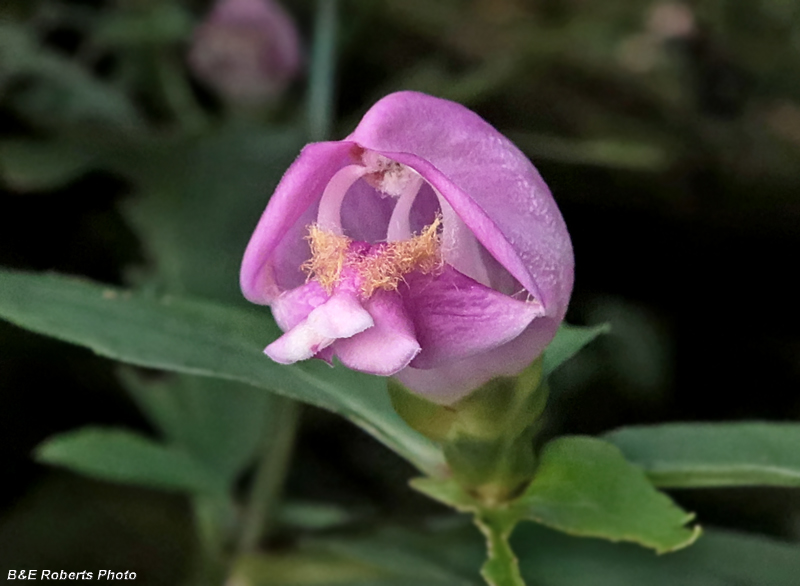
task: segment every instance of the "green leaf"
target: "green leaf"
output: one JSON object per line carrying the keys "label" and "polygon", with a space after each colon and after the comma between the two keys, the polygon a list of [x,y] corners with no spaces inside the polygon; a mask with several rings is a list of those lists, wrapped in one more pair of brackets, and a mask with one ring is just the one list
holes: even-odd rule
{"label": "green leaf", "polygon": [[357,517],[339,505],[307,501],[290,501],[282,503],[277,516],[280,523],[286,526],[311,531],[329,530],[351,522]]}
{"label": "green leaf", "polygon": [[215,475],[188,454],[177,449],[169,448],[138,434],[122,430],[87,427],[53,437],[38,446],[35,452],[36,458],[40,462],[61,466],[98,479],[168,490],[178,490],[202,493],[221,493],[226,488]]}
{"label": "green leaf", "polygon": [[520,497],[504,505],[488,507],[468,493],[453,479],[420,478],[412,480],[411,486],[422,493],[459,511],[473,514],[477,525],[487,540],[489,557],[481,572],[491,586],[518,586],[523,583],[517,568],[517,561],[507,541],[519,520],[530,520],[575,536],[598,537],[614,541],[631,541],[663,553],[677,550],[692,544],[700,534],[699,526],[689,530],[684,526],[694,517],[676,506],[669,497],[653,488],[641,470],[628,463],[614,446],[606,442],[589,437],[572,436],[557,439],[546,445],[533,481]]}
{"label": "green leaf", "polygon": [[672,424],[623,428],[608,434],[604,438],[617,446],[628,460],[644,468],[652,482],[659,486],[678,488],[732,486],[800,486],[800,424],[750,422],[742,423]]}
{"label": "green leaf", "polygon": [[646,550],[627,544],[614,544],[598,540],[577,540],[532,524],[524,524],[517,528],[512,543],[519,556],[523,576],[533,584],[555,586],[795,586],[800,568],[800,552],[795,544],[782,542],[764,537],[714,530],[704,531],[703,538],[691,547],[669,555],[657,556]]}
{"label": "green leaf", "polygon": [[[578,539],[530,522],[517,526],[511,541],[519,558],[522,575],[532,586],[796,586],[800,567],[800,551],[795,544],[762,537],[710,529],[693,547],[660,557],[634,544],[615,543],[594,539]],[[285,554],[278,552],[260,558],[262,564],[258,576],[252,583],[273,586],[292,584],[336,584],[381,586],[419,584],[445,584],[477,586],[482,583],[478,575],[484,549],[480,535],[465,518],[446,517],[430,520],[414,530],[385,526],[370,532],[340,532],[300,540],[296,548]],[[317,572],[308,572],[306,581],[301,579],[305,559],[312,564],[314,559],[325,560],[332,573],[324,575],[325,565],[317,565]],[[382,577],[332,572],[347,567],[374,568]],[[283,572],[290,572],[293,582]]]}
{"label": "green leaf", "polygon": [[627,462],[615,446],[594,438],[578,436],[557,438],[545,446],[534,480],[522,496],[512,504],[520,516],[573,535],[604,538],[613,541],[631,541],[663,553],[677,550],[692,544],[700,534],[699,526],[689,530],[684,526],[694,517],[676,506],[669,497],[653,488],[643,471]]}
{"label": "green leaf", "polygon": [[544,363],[543,368],[544,376],[547,376],[572,357],[585,346],[591,342],[600,335],[610,331],[610,324],[605,324],[589,327],[576,326],[562,323],[556,335],[544,352]]}
{"label": "green leaf", "polygon": [[0,141],[0,175],[5,183],[16,190],[25,191],[47,190],[60,187],[79,177],[92,168],[94,157],[71,144],[55,141],[11,140]]}
{"label": "green leaf", "polygon": [[[354,580],[346,584],[368,584],[372,586],[444,585],[459,586],[476,586],[481,583],[477,572],[481,551],[480,541],[471,561],[476,563],[466,571],[453,567],[448,558],[453,549],[434,542],[421,542],[414,534],[391,527],[382,527],[376,531],[354,538],[352,534],[334,534],[329,537],[316,537],[301,543],[300,551],[324,553],[342,560],[373,568],[382,574],[382,578],[361,582]],[[478,538],[478,532],[470,527],[470,537]]]}
{"label": "green leaf", "polygon": [[427,474],[439,474],[443,464],[440,449],[406,425],[392,409],[384,380],[339,367],[332,368],[320,361],[307,361],[290,367],[278,365],[261,355],[263,347],[281,333],[266,311],[245,310],[212,303],[171,298],[153,299],[143,295],[62,276],[34,274],[0,270],[0,316],[27,329],[90,348],[101,355],[139,366],[239,381],[333,411],[347,417]]}
{"label": "green leaf", "polygon": [[179,5],[170,3],[160,4],[144,5],[143,9],[110,11],[102,15],[92,34],[92,42],[99,46],[128,48],[139,46],[154,46],[182,42],[191,34],[193,24],[191,16]]}
{"label": "green leaf", "polygon": [[759,535],[719,531],[708,531],[697,545],[674,556],[676,565],[695,567],[731,585],[750,584],[761,586],[791,586],[797,583],[797,577],[800,572],[800,557],[797,550],[797,544],[785,542]]}
{"label": "green leaf", "polygon": [[668,555],[658,556],[647,550],[628,544],[615,544],[598,540],[578,540],[532,524],[523,524],[518,527],[511,543],[519,555],[522,574],[531,584],[556,586],[795,586],[800,568],[800,553],[795,544],[785,543],[763,537],[712,530],[705,531],[702,539],[691,547]]}
{"label": "green leaf", "polygon": [[0,21],[0,60],[3,66],[0,72],[0,84],[23,75],[29,83],[21,90],[11,92],[10,100],[15,107],[36,123],[67,124],[87,122],[92,123],[100,122],[128,128],[135,126],[142,121],[131,100],[122,92],[98,79],[75,60],[67,57],[40,44],[30,29],[16,23]]}
{"label": "green leaf", "polygon": [[146,381],[130,369],[123,369],[121,373],[125,386],[147,416],[169,440],[229,480],[233,480],[252,460],[264,435],[272,395],[246,384],[213,378],[184,375],[173,375]]}
{"label": "green leaf", "polygon": [[459,512],[477,514],[481,512],[482,508],[481,503],[465,491],[456,481],[451,478],[434,478],[424,477],[422,478],[414,478],[409,483],[411,487],[432,499],[455,509]]}
{"label": "green leaf", "polygon": [[[138,187],[136,197],[126,201],[126,215],[146,249],[153,271],[139,276],[139,284],[176,294],[196,296],[230,303],[245,304],[238,285],[238,274],[242,255],[256,220],[262,212],[269,192],[301,147],[300,133],[291,129],[268,129],[230,123],[207,135],[172,139],[167,143],[124,143],[114,157],[106,156],[107,163],[130,178]],[[276,432],[275,427],[282,425],[266,416],[285,399],[237,382],[195,377],[186,379],[180,376],[170,387],[137,393],[137,400],[157,419],[162,430],[228,477],[233,477],[250,462],[259,441]]]}

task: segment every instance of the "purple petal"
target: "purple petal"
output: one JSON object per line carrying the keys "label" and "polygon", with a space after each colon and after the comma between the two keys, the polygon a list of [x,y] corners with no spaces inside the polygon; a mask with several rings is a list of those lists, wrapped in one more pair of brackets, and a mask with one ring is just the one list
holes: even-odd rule
{"label": "purple petal", "polygon": [[348,292],[338,292],[333,294],[325,304],[313,310],[307,318],[308,322],[313,324],[314,328],[325,336],[336,339],[343,338],[348,338],[366,330],[374,325],[373,319],[369,311],[363,307],[354,293]]}
{"label": "purple petal", "polygon": [[347,292],[333,294],[325,303],[313,309],[307,317],[266,348],[265,353],[274,360],[282,364],[289,364],[310,358],[333,343],[340,338],[348,338],[373,327],[373,320],[369,312],[363,308],[354,294]]}
{"label": "purple petal", "polygon": [[535,318],[544,315],[544,308],[537,301],[521,301],[493,290],[447,266],[443,273],[435,276],[415,274],[407,277],[408,287],[403,294],[407,309],[413,320],[417,337],[422,350],[410,365],[415,368],[430,369],[451,361],[458,360],[491,350],[508,342],[520,335]]}
{"label": "purple petal", "polygon": [[345,235],[354,240],[372,243],[385,240],[387,227],[394,203],[393,199],[380,194],[365,181],[361,179],[352,186],[343,201],[341,211],[341,220]]}
{"label": "purple petal", "polygon": [[350,338],[338,340],[334,347],[335,353],[344,365],[355,370],[377,375],[386,376],[394,374],[407,366],[420,351],[420,346],[414,335],[414,327],[405,310],[400,296],[397,292],[377,291],[365,304],[365,308],[372,316],[375,326]]}
{"label": "purple petal", "polygon": [[327,337],[315,330],[308,320],[304,320],[265,348],[264,353],[277,363],[284,364],[290,364],[311,358],[319,351],[331,345],[336,339]]}
{"label": "purple petal", "polygon": [[277,324],[284,332],[293,328],[306,318],[312,310],[326,302],[329,296],[317,281],[312,280],[301,286],[283,293],[273,301],[271,305],[273,316]]}
{"label": "purple petal", "polygon": [[[313,355],[329,361],[334,353],[348,367],[380,375],[396,374],[411,389],[443,404],[457,400],[495,376],[517,374],[542,352],[566,312],[573,281],[572,247],[562,218],[549,191],[534,167],[518,149],[478,116],[457,104],[410,91],[389,95],[372,108],[346,142],[309,144],[285,175],[262,218],[246,252],[241,275],[242,288],[248,300],[273,304],[277,322],[287,333],[266,350],[278,361],[292,362]],[[381,291],[362,303],[352,294],[344,295],[344,282],[330,300],[317,284],[304,284],[306,276],[300,268],[311,252],[305,239],[307,228],[317,218],[320,197],[334,174],[347,165],[366,161],[363,149],[408,166],[427,180],[410,215],[414,231],[428,224],[438,213],[443,217],[442,252],[449,269],[437,276],[407,275],[409,289],[400,293]],[[358,181],[343,199],[340,218],[346,234],[360,242],[381,243],[394,203],[371,187],[373,178]],[[527,302],[519,295],[529,293]]]}
{"label": "purple petal", "polygon": [[349,139],[415,169],[440,192],[488,251],[530,292],[545,306],[548,315],[561,319],[565,313],[573,281],[573,257],[569,237],[561,215],[544,181],[531,163],[512,143],[476,114],[459,104],[414,92],[399,92],[385,97],[371,108]]}
{"label": "purple petal", "polygon": [[298,73],[302,62],[300,42],[296,26],[288,14],[279,3],[272,0],[218,0],[204,22],[195,29],[188,57],[189,64],[197,76],[219,92],[225,98],[234,102],[253,105],[278,96]]}
{"label": "purple petal", "polygon": [[531,363],[532,357],[539,356],[556,333],[560,320],[543,316],[534,320],[522,334],[510,342],[487,352],[462,360],[449,363],[441,367],[429,369],[406,368],[395,375],[408,388],[434,402],[445,405],[454,403],[493,378],[499,376],[515,376]]}
{"label": "purple petal", "polygon": [[333,360],[334,356],[334,350],[332,345],[321,350],[316,354],[315,353],[314,358],[322,360],[331,366],[334,366]]}
{"label": "purple petal", "polygon": [[307,233],[307,226],[315,220],[319,200],[327,183],[339,169],[352,162],[351,155],[354,145],[348,142],[324,142],[307,145],[283,177],[260,220],[245,252],[240,277],[241,288],[246,298],[255,303],[270,304],[282,291],[300,286],[305,280],[305,276],[299,268],[309,255],[308,243],[304,239]]}

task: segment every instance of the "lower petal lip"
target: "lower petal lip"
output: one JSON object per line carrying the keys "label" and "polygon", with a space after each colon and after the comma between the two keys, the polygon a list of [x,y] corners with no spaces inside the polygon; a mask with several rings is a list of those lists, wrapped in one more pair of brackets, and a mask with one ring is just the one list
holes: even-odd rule
{"label": "lower petal lip", "polygon": [[265,349],[265,353],[274,360],[282,364],[290,364],[313,357],[317,352],[332,345],[339,339],[347,339],[374,326],[373,317],[363,308],[354,294],[344,292],[334,294],[324,303],[314,308],[302,321],[295,325]]}
{"label": "lower petal lip", "polygon": [[404,301],[413,321],[422,350],[410,365],[416,368],[428,369],[489,351],[512,340],[521,334],[533,320],[544,315],[544,308],[538,303],[517,300],[483,285],[448,266],[438,276],[413,275],[408,280],[408,286],[402,290]]}
{"label": "lower petal lip", "polygon": [[382,376],[390,376],[405,368],[422,349],[415,336],[413,324],[406,311],[401,298],[396,292],[379,291],[364,303],[375,323],[374,327],[348,339],[338,340],[333,347],[336,354],[345,366],[359,371]]}
{"label": "lower petal lip", "polygon": [[465,359],[451,361],[431,369],[420,369],[409,366],[395,375],[403,385],[434,402],[445,405],[454,403],[494,377],[501,376],[514,376],[530,364],[535,357],[540,355],[555,334],[561,320],[549,317],[542,317],[536,319],[516,338],[492,350]]}

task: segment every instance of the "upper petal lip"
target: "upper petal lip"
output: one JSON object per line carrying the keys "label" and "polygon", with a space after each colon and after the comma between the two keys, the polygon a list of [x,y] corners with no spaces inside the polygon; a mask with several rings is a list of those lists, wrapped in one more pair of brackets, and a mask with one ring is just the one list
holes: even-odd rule
{"label": "upper petal lip", "polygon": [[380,152],[380,154],[404,164],[416,171],[438,191],[445,198],[465,224],[470,228],[480,243],[538,300],[545,306],[545,302],[533,277],[514,248],[488,214],[466,193],[451,181],[434,166],[430,163],[413,154],[392,152]]}
{"label": "upper petal lip", "polygon": [[[267,207],[245,252],[241,274],[241,287],[246,298],[257,303],[268,304],[283,291],[274,274],[274,252],[305,212],[317,203],[327,182],[339,168],[351,162],[351,154],[354,148],[364,146],[352,141],[314,143],[307,145],[285,175]],[[380,154],[411,167],[440,192],[488,251],[547,309],[549,299],[543,293],[519,253],[484,209],[432,164],[411,153],[381,151]]]}
{"label": "upper petal lip", "polygon": [[347,140],[353,140],[364,148],[382,153],[414,168],[438,189],[491,254],[532,294],[545,306],[549,315],[563,319],[573,285],[574,258],[568,231],[549,189],[532,163],[516,146],[480,116],[459,104],[417,92],[404,91],[391,94],[378,101],[366,114]]}

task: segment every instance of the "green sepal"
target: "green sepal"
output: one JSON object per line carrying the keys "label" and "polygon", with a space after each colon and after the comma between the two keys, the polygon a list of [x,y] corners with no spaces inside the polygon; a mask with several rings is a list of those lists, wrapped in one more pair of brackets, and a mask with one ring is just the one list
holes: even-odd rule
{"label": "green sepal", "polygon": [[541,357],[516,377],[496,377],[461,400],[451,405],[440,405],[429,401],[407,390],[397,381],[390,379],[389,390],[394,408],[410,426],[429,438],[440,443],[452,475],[465,488],[488,504],[495,504],[507,500],[520,492],[532,477],[534,469],[533,438],[535,426],[545,407],[548,393],[543,380]]}
{"label": "green sepal", "polygon": [[484,439],[494,439],[502,435],[518,435],[540,416],[546,404],[547,395],[541,387],[542,377],[542,359],[539,358],[517,376],[497,377],[454,404],[443,405],[432,402],[408,390],[397,379],[389,379],[388,389],[394,408],[412,428],[434,441],[444,442],[460,436]]}
{"label": "green sepal", "polygon": [[493,506],[511,499],[521,492],[533,476],[536,463],[533,448],[534,427],[531,426],[518,435],[501,436],[491,439],[474,438],[466,435],[458,436],[443,444],[443,452],[455,479],[472,494],[487,506]]}

